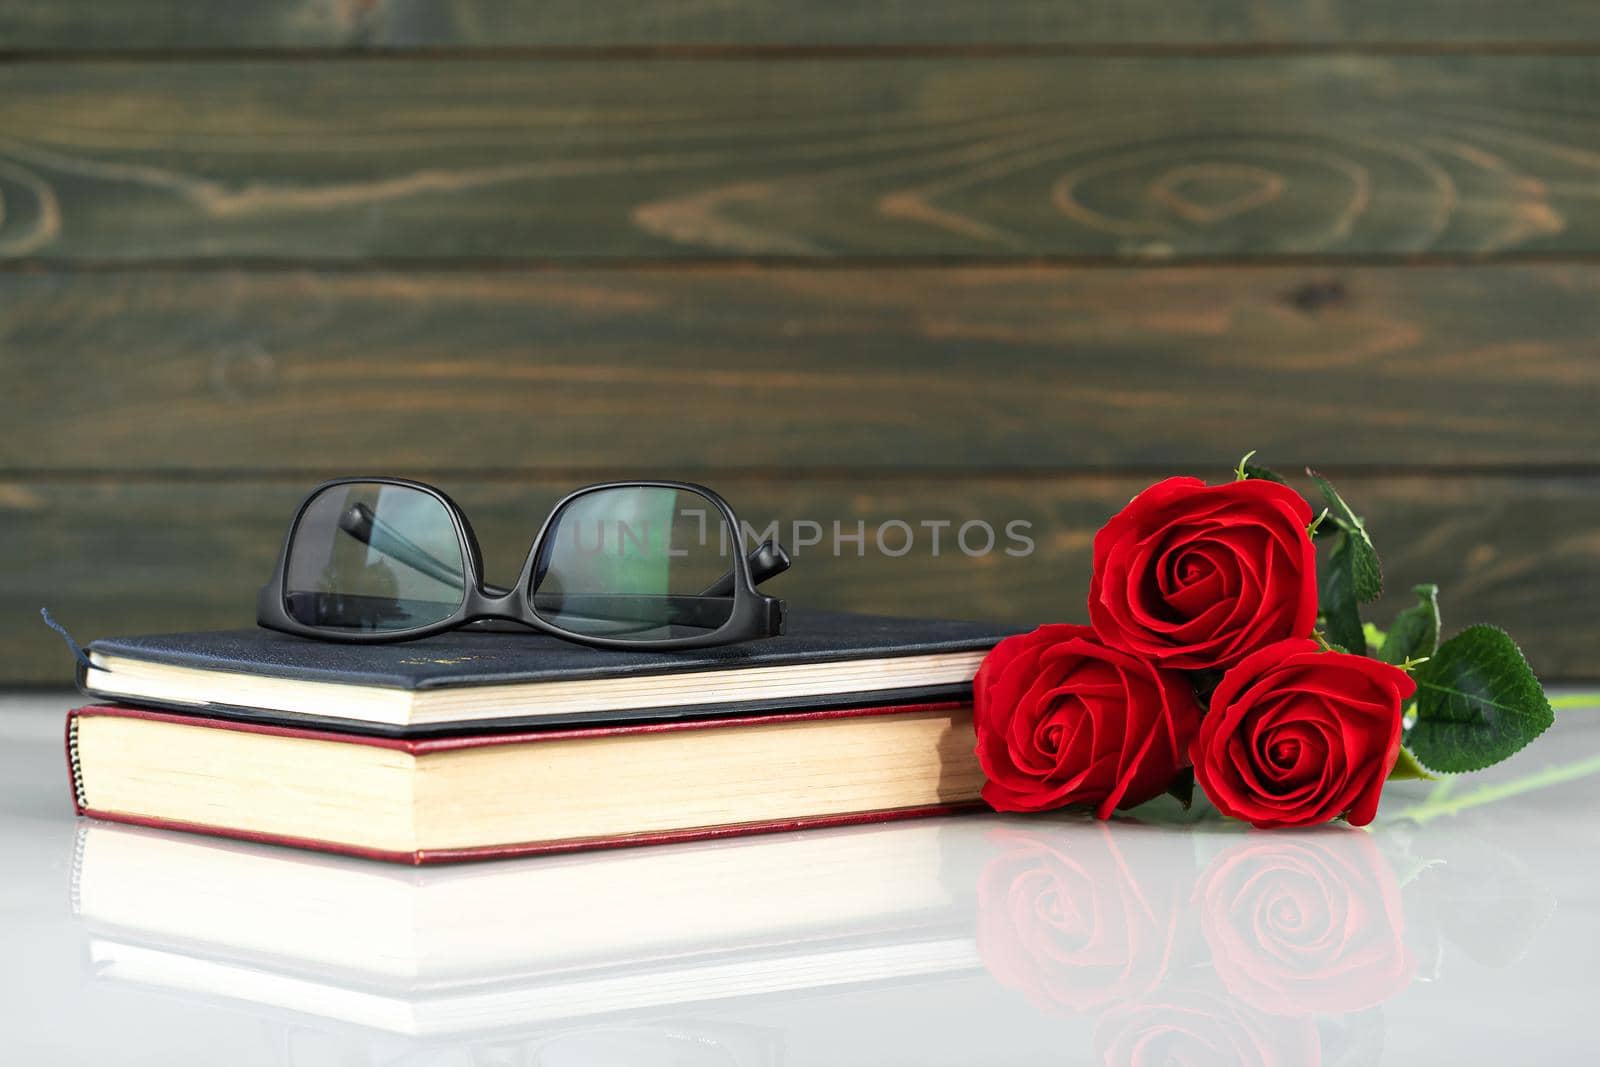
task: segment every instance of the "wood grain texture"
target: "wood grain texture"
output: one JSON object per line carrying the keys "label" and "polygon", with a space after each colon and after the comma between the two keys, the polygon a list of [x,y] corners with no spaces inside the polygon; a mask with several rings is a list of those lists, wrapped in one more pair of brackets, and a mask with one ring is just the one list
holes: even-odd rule
{"label": "wood grain texture", "polygon": [[1469,42],[1571,42],[1600,40],[1600,12],[1583,0],[1412,0],[1221,0],[1176,4],[1147,0],[989,0],[981,5],[954,0],[888,0],[867,4],[852,0],[730,0],[714,3],[595,0],[253,0],[245,5],[169,0],[11,0],[0,8],[0,43],[10,49],[132,49],[556,47],[1021,45],[1359,44]]}
{"label": "wood grain texture", "polygon": [[1094,469],[1205,464],[1221,472],[1249,447],[1288,469],[1333,459],[1345,465],[1580,465],[1599,456],[1600,265],[1419,268],[1018,268],[843,270],[722,268],[407,274],[142,272],[0,276],[0,359],[10,380],[0,471],[305,471],[307,476],[390,469],[636,470],[642,456],[659,472],[737,468]]}
{"label": "wood grain texture", "polygon": [[58,262],[258,259],[321,261],[915,257],[961,258],[1366,256],[1600,251],[1600,58],[1592,56],[1371,56],[1332,54],[1240,58],[766,59],[563,61],[283,61],[23,63],[0,67],[0,255]]}
{"label": "wood grain texture", "polygon": [[[760,527],[777,518],[796,557],[796,567],[771,587],[797,603],[901,614],[933,614],[1033,621],[1083,619],[1092,533],[1147,480],[1081,477],[1068,479],[902,480],[889,484],[803,480],[780,484],[732,477],[716,481],[744,519]],[[0,579],[0,636],[9,652],[0,667],[9,682],[64,682],[71,674],[70,658],[36,615],[43,603],[82,640],[109,634],[252,624],[254,591],[269,572],[284,527],[306,484],[274,480],[226,483],[13,481],[0,484],[0,522],[7,533],[7,567]],[[1551,678],[1595,678],[1591,595],[1600,555],[1600,481],[1518,477],[1380,478],[1345,476],[1338,484],[1373,529],[1393,594],[1370,616],[1385,623],[1417,581],[1439,581],[1447,632],[1483,619],[1503,624],[1522,643],[1536,667]],[[490,579],[508,580],[522,561],[536,525],[568,484],[464,481],[443,483],[470,514],[483,543]],[[907,522],[919,536],[913,550],[898,559],[881,555],[873,543],[875,530],[891,518]],[[970,559],[953,542],[954,529],[971,520],[986,521],[997,530],[997,551]],[[1005,556],[1004,525],[1025,520],[1036,549],[1027,557]],[[861,521],[868,532],[862,556],[850,542],[832,555],[832,523],[849,535]],[[809,519],[822,525],[822,546],[796,546],[791,524]],[[926,522],[948,521],[938,557],[931,555]],[[903,535],[890,529],[887,544],[898,549]],[[968,547],[982,546],[981,530],[973,528]]]}

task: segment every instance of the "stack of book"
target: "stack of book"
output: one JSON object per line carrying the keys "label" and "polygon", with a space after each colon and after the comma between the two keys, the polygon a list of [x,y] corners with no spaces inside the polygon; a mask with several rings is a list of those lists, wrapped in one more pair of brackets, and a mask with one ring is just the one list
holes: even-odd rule
{"label": "stack of book", "polygon": [[92,643],[79,685],[101,702],[77,709],[69,717],[67,744],[75,805],[84,815],[414,864],[704,838],[782,829],[879,821],[975,807],[982,778],[973,753],[970,683],[985,652],[1010,630],[986,624],[793,611],[786,636],[693,652],[606,652],[527,632],[459,631],[410,643],[358,646],[318,642],[260,629],[105,640]]}

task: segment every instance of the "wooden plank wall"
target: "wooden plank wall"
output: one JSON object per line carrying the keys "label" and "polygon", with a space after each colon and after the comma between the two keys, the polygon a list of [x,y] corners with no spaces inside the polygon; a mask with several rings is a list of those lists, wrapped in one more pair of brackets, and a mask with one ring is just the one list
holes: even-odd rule
{"label": "wooden plank wall", "polygon": [[793,600],[880,611],[1081,619],[1092,531],[1131,493],[1166,472],[1222,477],[1247,448],[1282,469],[1321,464],[1369,516],[1395,592],[1429,579],[1444,584],[1446,623],[1502,621],[1549,677],[1600,677],[1592,599],[1600,567],[1600,6],[1580,0],[1216,0],[1179,6],[1147,0],[627,3],[618,0],[268,0],[241,6],[158,0],[0,0],[0,682],[60,683],[70,664],[35,612],[44,603],[81,635],[250,623],[251,604],[297,496],[321,476],[379,471],[429,478],[451,491],[475,518],[493,571],[513,571],[551,499],[586,480],[656,474],[710,481],[753,520],[1031,522],[1032,557],[806,552],[778,588]]}

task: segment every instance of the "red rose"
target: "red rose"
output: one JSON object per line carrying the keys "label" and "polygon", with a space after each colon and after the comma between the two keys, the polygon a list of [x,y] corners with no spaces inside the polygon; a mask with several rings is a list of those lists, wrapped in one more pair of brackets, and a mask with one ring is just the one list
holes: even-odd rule
{"label": "red rose", "polygon": [[1200,926],[1213,955],[1214,968],[1231,993],[1262,1011],[1280,1015],[1343,1014],[1370,1008],[1394,996],[1410,982],[1414,965],[1403,939],[1403,914],[1398,880],[1368,834],[1351,832],[1241,843],[1218,857],[1203,875],[1195,896],[1201,905]]}
{"label": "red rose", "polygon": [[1403,702],[1415,692],[1415,683],[1404,671],[1364,656],[1323,651],[1310,640],[1291,640],[1269,645],[1226,672],[1211,698],[1210,707],[1190,752],[1197,780],[1207,797],[1226,815],[1249,821],[1258,828],[1312,825],[1345,815],[1352,825],[1365,825],[1374,819],[1383,785],[1397,759],[1401,740]]}
{"label": "red rose", "polygon": [[1161,1067],[1194,1064],[1227,1064],[1242,1067],[1315,1067],[1322,1062],[1321,1040],[1315,1022],[1308,1018],[1285,1018],[1266,1015],[1210,989],[1191,984],[1163,991],[1145,1002],[1113,1008],[1098,1020],[1095,1030],[1096,1059],[1107,1067]]}
{"label": "red rose", "polygon": [[[1021,991],[1040,1008],[1088,1012],[1154,991],[1166,973],[1188,883],[1172,862],[1172,854],[1159,834],[1114,834],[1102,826],[1040,832],[1004,828],[988,836],[1004,850],[985,865],[979,878],[977,944],[986,967],[1000,984]],[[1149,857],[1138,874],[1141,846]],[[1117,845],[1119,838],[1130,846],[1128,855]]]}
{"label": "red rose", "polygon": [[1108,818],[1114,808],[1135,806],[1160,795],[1187,764],[1189,746],[1199,726],[1200,707],[1185,677],[1101,644],[1089,627],[1056,623],[1001,641],[984,660],[973,683],[978,759],[987,779],[981,796],[998,811],[1038,811],[1076,803],[1093,804],[1098,818]]}
{"label": "red rose", "polygon": [[1316,556],[1307,528],[1313,519],[1310,507],[1297,492],[1279,483],[1255,478],[1210,487],[1196,478],[1166,479],[1139,494],[1095,535],[1088,609],[1093,628],[1108,644],[1157,661],[1164,667],[1197,670],[1230,666],[1264,645],[1284,639],[1311,635],[1317,612]]}

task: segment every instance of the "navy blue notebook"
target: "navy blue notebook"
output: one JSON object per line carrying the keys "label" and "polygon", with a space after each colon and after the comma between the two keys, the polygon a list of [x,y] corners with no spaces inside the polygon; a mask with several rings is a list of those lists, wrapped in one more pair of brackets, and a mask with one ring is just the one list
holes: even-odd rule
{"label": "navy blue notebook", "polygon": [[361,646],[308,640],[259,628],[95,640],[87,648],[95,667],[80,670],[80,686],[91,696],[132,704],[193,711],[211,716],[396,736],[609,724],[617,722],[958,700],[969,697],[972,677],[986,650],[1018,628],[1002,624],[886,617],[792,609],[784,636],[683,653],[599,650],[524,630],[461,630],[413,642]]}

